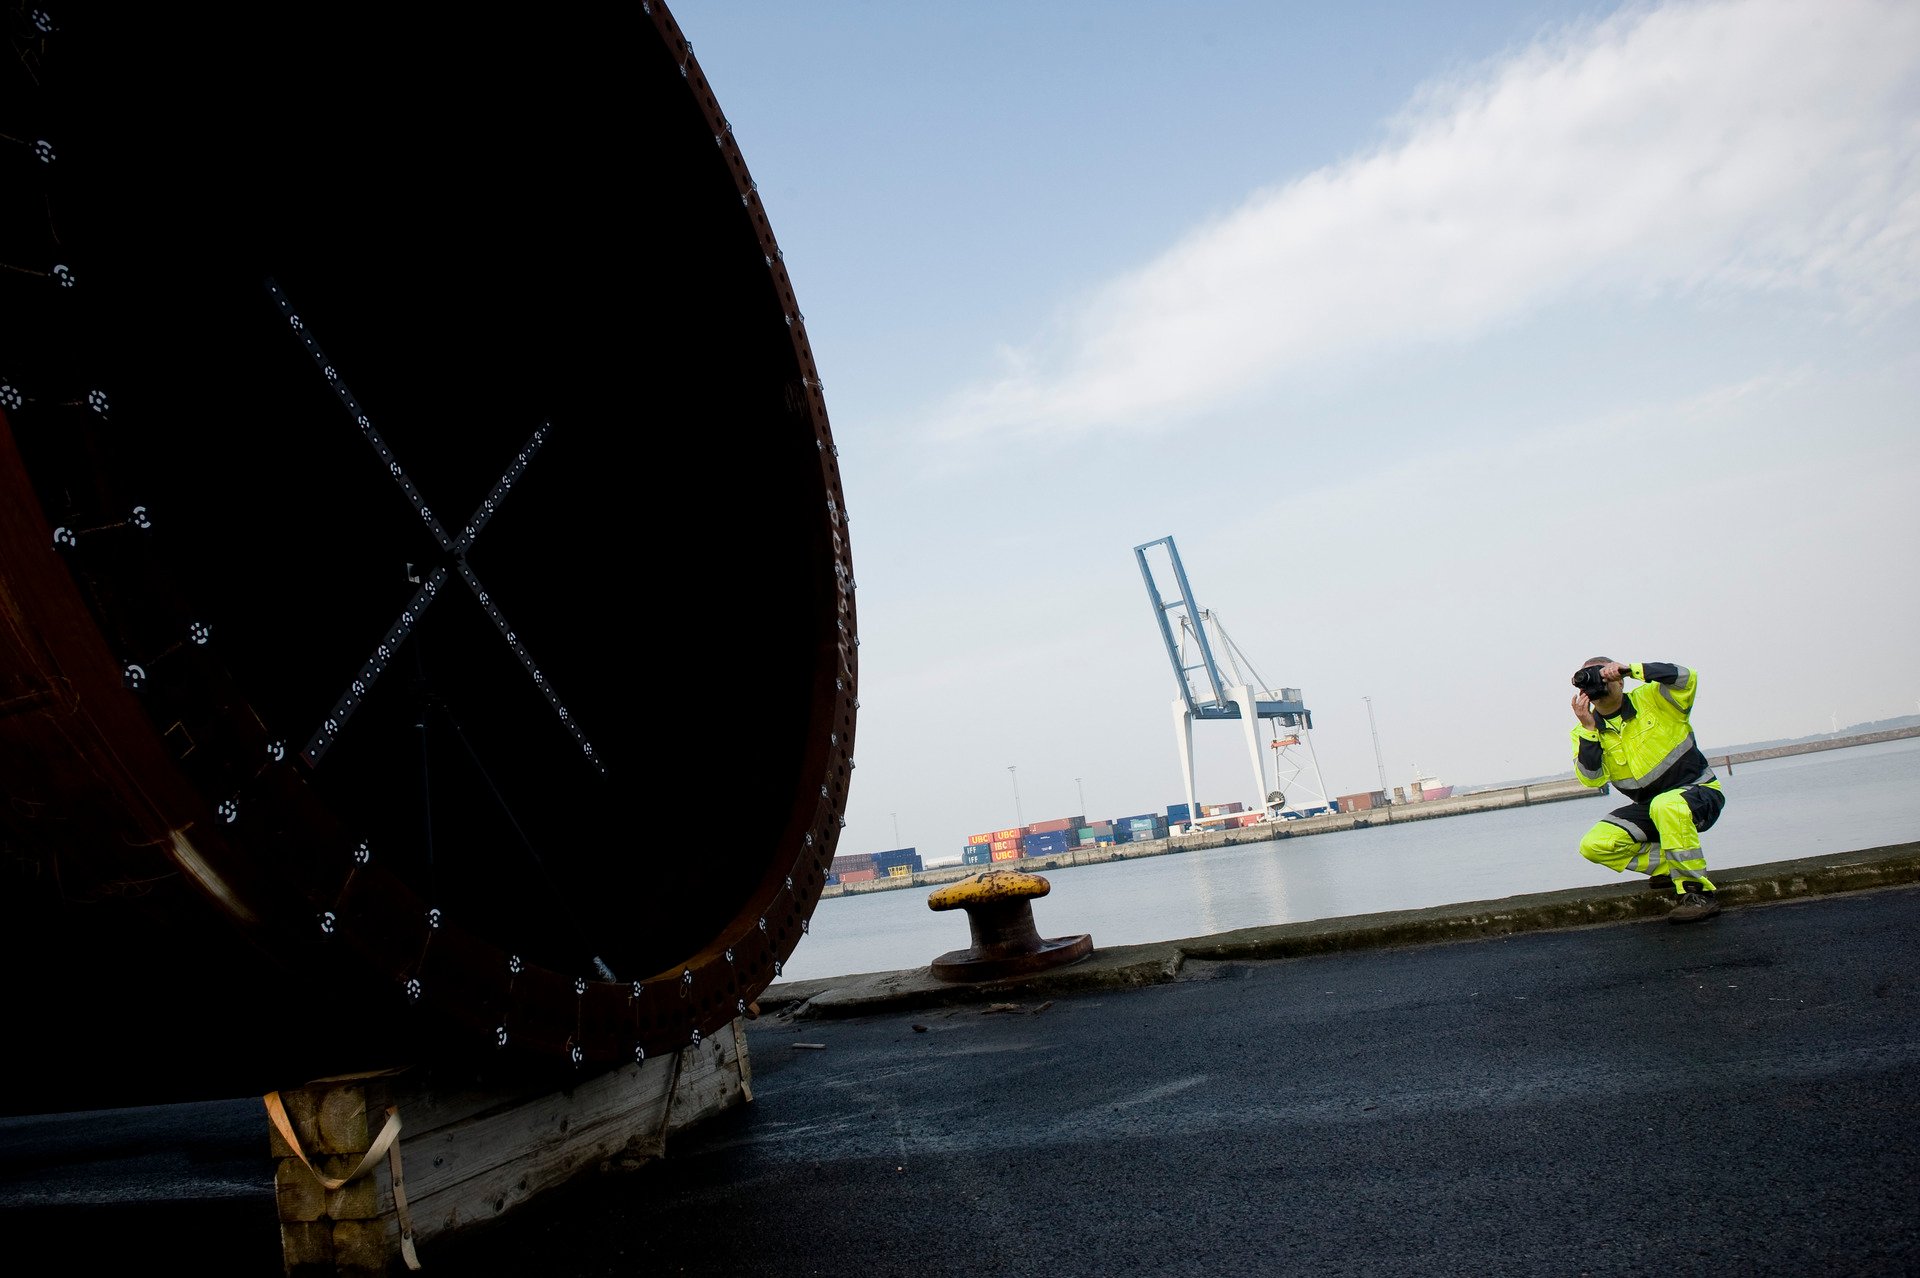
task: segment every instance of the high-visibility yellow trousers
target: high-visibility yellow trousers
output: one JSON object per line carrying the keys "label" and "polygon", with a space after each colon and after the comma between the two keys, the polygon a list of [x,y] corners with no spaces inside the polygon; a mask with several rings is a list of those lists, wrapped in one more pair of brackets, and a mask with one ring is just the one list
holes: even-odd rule
{"label": "high-visibility yellow trousers", "polygon": [[1634,803],[1613,810],[1587,831],[1580,843],[1582,856],[1617,873],[1631,870],[1652,875],[1664,872],[1670,874],[1675,892],[1683,894],[1690,880],[1709,892],[1715,889],[1706,872],[1706,862],[1699,835],[1716,823],[1726,801],[1717,779],[1661,792],[1645,803]]}

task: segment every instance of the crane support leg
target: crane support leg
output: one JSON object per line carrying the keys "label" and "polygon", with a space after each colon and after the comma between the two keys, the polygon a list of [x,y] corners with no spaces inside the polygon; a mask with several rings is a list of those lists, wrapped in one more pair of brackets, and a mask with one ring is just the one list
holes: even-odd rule
{"label": "crane support leg", "polygon": [[1229,698],[1239,708],[1254,781],[1254,799],[1249,811],[1263,813],[1266,809],[1265,797],[1267,792],[1263,762],[1258,741],[1259,720],[1253,691],[1247,684],[1230,687]]}
{"label": "crane support leg", "polygon": [[1171,704],[1177,748],[1179,753],[1188,809],[1188,826],[1200,813],[1195,798],[1194,784],[1193,741],[1192,730],[1193,718],[1185,698],[1175,698]]}

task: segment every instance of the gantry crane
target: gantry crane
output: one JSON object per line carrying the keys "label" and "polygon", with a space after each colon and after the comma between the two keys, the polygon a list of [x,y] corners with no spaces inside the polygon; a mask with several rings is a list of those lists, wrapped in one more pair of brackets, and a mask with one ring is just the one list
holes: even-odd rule
{"label": "gantry crane", "polygon": [[[1298,688],[1273,688],[1261,680],[1214,613],[1198,608],[1172,536],[1135,546],[1134,550],[1180,691],[1171,706],[1189,813],[1189,831],[1205,822],[1195,798],[1192,733],[1195,720],[1241,720],[1258,798],[1250,810],[1276,817],[1288,809],[1290,787],[1299,809],[1298,791],[1304,789],[1323,806],[1328,802],[1311,741],[1311,715]],[[1271,724],[1269,746],[1273,754],[1273,785],[1268,787],[1258,735],[1259,724]],[[1174,592],[1163,590],[1151,562],[1163,551]],[[1304,760],[1293,752],[1303,748]]]}

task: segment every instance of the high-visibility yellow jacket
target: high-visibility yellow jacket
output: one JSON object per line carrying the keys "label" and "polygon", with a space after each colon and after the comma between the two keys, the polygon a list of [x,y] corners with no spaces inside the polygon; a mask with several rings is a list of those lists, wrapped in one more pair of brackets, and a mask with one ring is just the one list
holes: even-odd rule
{"label": "high-visibility yellow jacket", "polygon": [[1645,803],[1661,792],[1684,786],[1717,781],[1706,758],[1697,746],[1689,719],[1698,687],[1697,671],[1668,663],[1650,662],[1632,664],[1628,673],[1642,685],[1627,691],[1617,712],[1603,719],[1596,710],[1597,729],[1577,725],[1571,730],[1577,776],[1587,787],[1598,788],[1609,783],[1633,801]]}

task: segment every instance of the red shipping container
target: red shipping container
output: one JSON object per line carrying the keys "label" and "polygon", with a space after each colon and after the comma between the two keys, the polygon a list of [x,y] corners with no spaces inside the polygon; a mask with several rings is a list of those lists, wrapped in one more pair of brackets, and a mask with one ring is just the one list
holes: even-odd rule
{"label": "red shipping container", "polygon": [[1076,829],[1085,823],[1084,815],[1076,817],[1062,818],[1033,823],[1024,828],[1027,833],[1049,833]]}
{"label": "red shipping container", "polygon": [[1021,851],[1017,844],[1006,850],[995,849],[991,854],[992,861],[997,862],[1021,859]]}
{"label": "red shipping container", "polygon": [[844,884],[871,881],[877,878],[877,871],[870,869],[864,869],[844,872],[839,875],[840,882]]}
{"label": "red shipping container", "polygon": [[995,839],[989,846],[991,851],[996,854],[1010,850],[1017,853],[1022,849],[1022,840],[1018,837],[1003,839]]}
{"label": "red shipping container", "polygon": [[978,834],[969,835],[967,841],[968,845],[981,845],[991,843],[995,836],[991,833],[982,833]]}
{"label": "red shipping container", "polygon": [[993,831],[989,842],[1010,839],[1017,840],[1024,832],[1021,828],[1015,827]]}

